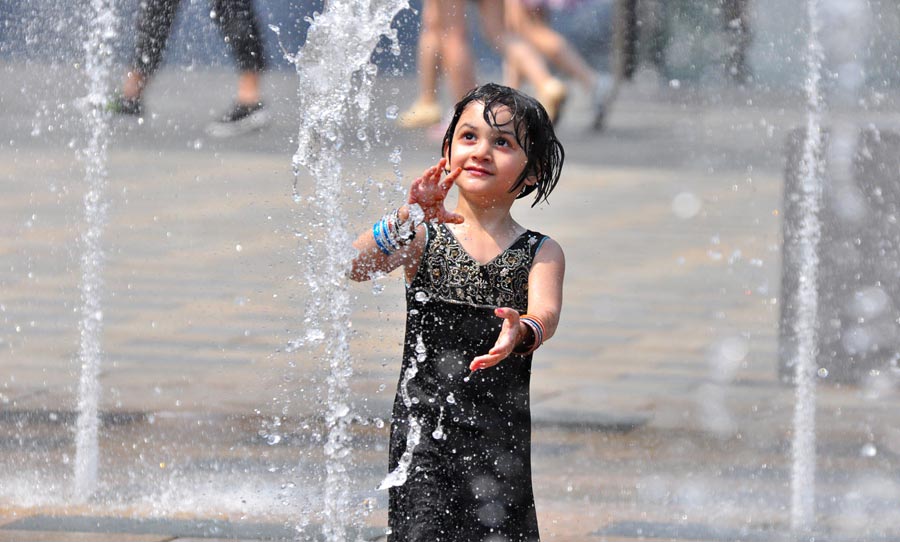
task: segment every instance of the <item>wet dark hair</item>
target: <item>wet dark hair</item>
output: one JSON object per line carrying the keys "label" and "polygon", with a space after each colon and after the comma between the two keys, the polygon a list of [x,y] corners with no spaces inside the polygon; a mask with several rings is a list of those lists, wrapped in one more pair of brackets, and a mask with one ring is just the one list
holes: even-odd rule
{"label": "wet dark hair", "polygon": [[[532,208],[542,200],[548,202],[548,197],[556,185],[560,177],[565,155],[563,147],[556,136],[549,116],[543,106],[535,99],[512,88],[492,83],[488,83],[470,91],[455,106],[453,116],[442,142],[442,152],[445,148],[449,163],[452,139],[460,117],[469,104],[476,101],[484,104],[484,121],[496,128],[513,124],[516,142],[525,152],[527,160],[524,170],[509,192],[514,192],[520,189],[528,177],[533,176],[538,180],[534,185],[526,186],[516,199],[522,198],[537,190]],[[512,114],[511,120],[501,125],[496,119],[496,109],[506,106]]]}

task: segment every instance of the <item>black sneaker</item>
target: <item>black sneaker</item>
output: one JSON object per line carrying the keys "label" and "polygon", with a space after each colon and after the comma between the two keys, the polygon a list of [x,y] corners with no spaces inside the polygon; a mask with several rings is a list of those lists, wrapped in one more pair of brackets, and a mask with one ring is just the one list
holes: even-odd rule
{"label": "black sneaker", "polygon": [[134,116],[140,117],[143,113],[142,103],[140,98],[127,98],[121,95],[115,95],[107,104],[106,110],[111,113],[119,115]]}
{"label": "black sneaker", "polygon": [[263,104],[260,102],[251,105],[237,103],[219,120],[208,125],[206,129],[207,134],[214,137],[230,137],[246,133],[263,128],[269,123],[269,117],[268,112],[264,109]]}

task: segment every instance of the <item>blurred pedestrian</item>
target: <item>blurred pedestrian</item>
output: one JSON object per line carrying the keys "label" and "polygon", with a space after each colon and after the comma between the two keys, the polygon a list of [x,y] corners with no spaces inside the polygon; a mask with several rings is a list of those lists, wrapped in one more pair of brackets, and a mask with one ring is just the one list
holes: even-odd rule
{"label": "blurred pedestrian", "polygon": [[[398,120],[399,125],[406,128],[426,127],[440,122],[441,111],[437,97],[437,84],[439,71],[442,66],[455,100],[459,99],[476,85],[475,71],[469,41],[465,13],[466,3],[458,0],[424,0],[422,14],[422,27],[419,44],[419,95],[413,105],[401,114]],[[567,95],[567,87],[550,73],[542,57],[532,46],[513,33],[506,30],[503,1],[498,0],[481,0],[477,2],[484,39],[518,72],[534,86],[536,95],[552,119],[556,119]]]}
{"label": "blurred pedestrian", "polygon": [[[261,100],[260,83],[261,73],[266,66],[261,38],[252,0],[213,0],[212,15],[230,47],[239,71],[236,100],[230,109],[219,119],[208,126],[206,131],[211,135],[221,137],[231,136],[261,128],[268,123],[268,115]],[[110,104],[110,110],[118,114],[141,116],[143,112],[143,92],[159,67],[181,0],[142,0],[137,22],[136,43],[131,67],[125,77],[121,93]]]}
{"label": "blurred pedestrian", "polygon": [[[666,0],[616,0],[616,47],[624,79],[631,79],[639,62],[639,50],[643,49],[650,62],[658,73],[665,75],[667,71],[666,60],[667,48],[672,40],[668,24],[673,16],[673,3]],[[747,61],[747,54],[752,38],[749,10],[750,0],[708,0],[719,15],[725,39],[725,49],[722,61],[725,76],[735,84],[744,84],[752,80],[752,72]]]}
{"label": "blurred pedestrian", "polygon": [[718,0],[721,4],[722,15],[726,34],[727,48],[724,62],[726,75],[735,83],[742,84],[749,82],[753,77],[747,62],[747,54],[752,38],[748,6],[750,0]]}
{"label": "blurred pedestrian", "polygon": [[[611,74],[595,71],[563,36],[552,28],[547,21],[549,9],[568,9],[581,0],[505,0],[505,13],[507,27],[527,41],[548,60],[564,72],[579,82],[591,98],[593,110],[592,127],[597,130],[602,129],[608,109],[617,92],[618,87],[617,80]],[[508,63],[505,75],[507,84],[515,88],[520,85],[521,73]]]}
{"label": "blurred pedestrian", "polygon": [[[442,31],[440,7],[437,0],[423,0],[421,15],[421,25],[418,43],[417,58],[417,69],[419,92],[417,100],[398,117],[398,124],[404,128],[421,128],[436,125],[441,122],[442,112],[438,97],[438,87],[439,73],[442,67]],[[457,83],[461,86],[465,86],[468,82]],[[451,85],[455,82],[449,77]]]}

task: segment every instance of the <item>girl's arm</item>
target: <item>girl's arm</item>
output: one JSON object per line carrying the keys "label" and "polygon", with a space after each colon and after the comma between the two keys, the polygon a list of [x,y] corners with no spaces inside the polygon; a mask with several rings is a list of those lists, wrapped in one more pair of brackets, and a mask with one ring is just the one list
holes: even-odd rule
{"label": "girl's arm", "polygon": [[[409,265],[409,263],[418,261],[424,246],[424,226],[419,226],[416,230],[416,236],[409,244],[388,255],[377,246],[371,226],[361,234],[352,245],[358,251],[357,256],[353,259],[349,275],[350,279],[359,282],[369,280],[376,276],[389,273],[401,265]],[[398,216],[401,221],[407,221],[409,217],[409,208],[405,205],[398,209]]]}
{"label": "girl's arm", "polygon": [[[408,268],[417,264],[425,244],[424,227],[420,225],[416,228],[416,236],[409,244],[394,250],[389,246],[385,247],[390,254],[386,254],[376,241],[373,229],[369,228],[361,234],[352,245],[359,252],[353,260],[349,276],[354,281],[362,281],[369,280],[376,275],[389,273],[401,265]],[[410,188],[407,205],[400,207],[397,212],[397,218],[402,222],[407,222],[410,217],[410,205],[418,204],[424,214],[424,220],[432,220],[440,222],[459,223],[463,221],[461,216],[447,211],[444,206],[444,201],[455,180],[461,172],[460,168],[441,179],[446,160],[441,158],[438,164],[426,170],[421,177],[414,180]]]}
{"label": "girl's arm", "polygon": [[[557,328],[562,304],[562,288],[565,269],[565,257],[560,245],[554,240],[547,238],[536,255],[529,277],[528,314],[540,320],[543,325],[543,342],[553,336]],[[475,358],[470,365],[470,370],[474,371],[494,366],[506,358],[527,339],[533,339],[533,331],[529,326],[521,321],[519,313],[513,309],[504,307],[495,310],[496,316],[504,319],[500,334],[495,344],[487,354]]]}

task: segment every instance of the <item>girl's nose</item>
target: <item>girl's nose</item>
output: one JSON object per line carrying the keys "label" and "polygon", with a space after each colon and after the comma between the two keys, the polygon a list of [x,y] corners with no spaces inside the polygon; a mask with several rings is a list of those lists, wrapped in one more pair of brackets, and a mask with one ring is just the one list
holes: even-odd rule
{"label": "girl's nose", "polygon": [[489,140],[485,139],[481,139],[476,145],[472,152],[473,157],[484,160],[490,158],[490,144]]}

